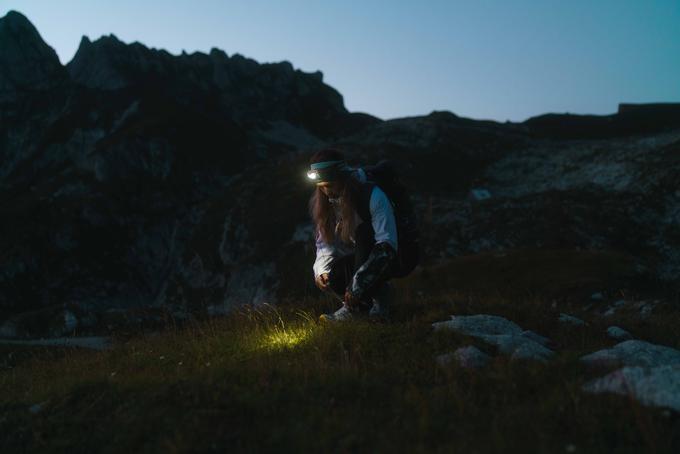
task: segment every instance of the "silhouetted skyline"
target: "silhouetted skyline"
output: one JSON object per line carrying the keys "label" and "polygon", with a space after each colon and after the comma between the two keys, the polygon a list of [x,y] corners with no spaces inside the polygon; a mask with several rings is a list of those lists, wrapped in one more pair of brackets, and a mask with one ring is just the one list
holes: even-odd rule
{"label": "silhouetted skyline", "polygon": [[262,62],[289,61],[297,68],[307,72],[322,70],[324,81],[342,93],[348,110],[366,112],[385,119],[426,114],[434,110],[448,110],[465,117],[518,121],[547,112],[608,114],[615,111],[619,102],[680,102],[680,2],[669,0],[642,1],[613,0],[557,2],[524,0],[509,2],[499,0],[406,2],[398,1],[330,1],[322,3],[305,0],[280,2],[255,0],[243,1],[140,1],[92,2],[82,1],[8,0],[2,3],[1,16],[13,9],[25,14],[35,25],[46,42],[54,48],[64,64],[71,60],[83,34],[93,40],[112,33],[127,43],[135,41],[176,54],[220,48],[230,55],[238,53]]}

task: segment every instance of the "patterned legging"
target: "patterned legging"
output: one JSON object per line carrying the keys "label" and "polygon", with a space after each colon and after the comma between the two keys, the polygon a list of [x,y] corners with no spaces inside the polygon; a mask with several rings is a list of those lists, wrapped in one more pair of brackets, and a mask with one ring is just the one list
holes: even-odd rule
{"label": "patterned legging", "polygon": [[356,227],[355,234],[355,252],[345,256],[337,258],[333,263],[329,274],[331,291],[342,298],[346,289],[350,287],[365,305],[370,305],[372,293],[393,276],[396,263],[396,258],[391,247],[385,244],[379,244],[376,249],[373,227],[365,222]]}

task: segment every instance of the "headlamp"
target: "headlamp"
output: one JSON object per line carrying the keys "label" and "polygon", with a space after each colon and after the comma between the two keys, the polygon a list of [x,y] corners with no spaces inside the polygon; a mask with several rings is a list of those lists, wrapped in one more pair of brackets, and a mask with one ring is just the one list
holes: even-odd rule
{"label": "headlamp", "polygon": [[309,180],[316,182],[325,182],[337,180],[341,173],[348,168],[344,160],[336,160],[334,161],[326,161],[314,163],[310,165],[310,170],[306,173]]}

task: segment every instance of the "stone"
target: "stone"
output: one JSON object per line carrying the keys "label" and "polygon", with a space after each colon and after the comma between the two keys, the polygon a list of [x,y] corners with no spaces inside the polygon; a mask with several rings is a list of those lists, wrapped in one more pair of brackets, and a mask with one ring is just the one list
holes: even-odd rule
{"label": "stone", "polygon": [[474,336],[478,335],[499,334],[506,334],[521,335],[523,331],[518,325],[511,321],[499,316],[483,314],[478,314],[467,316],[458,316],[452,315],[450,321],[436,322],[432,324],[435,330],[446,329],[450,329],[465,334]]}
{"label": "stone", "polygon": [[534,360],[544,362],[555,354],[553,351],[530,339],[521,335],[480,335],[478,337],[488,343],[497,347],[500,353],[508,356],[514,360]]}
{"label": "stone", "polygon": [[0,325],[0,338],[14,338],[18,337],[18,330],[16,324],[13,320],[7,320]]}
{"label": "stone", "polygon": [[473,188],[470,192],[470,196],[475,200],[479,201],[484,200],[491,198],[491,194],[490,193],[487,189],[481,188]]}
{"label": "stone", "polygon": [[602,315],[606,317],[609,317],[615,314],[616,310],[616,308],[612,306],[609,306]]}
{"label": "stone", "polygon": [[648,303],[641,306],[640,311],[639,313],[641,318],[646,318],[650,316],[653,310],[654,306],[653,304]]}
{"label": "stone", "polygon": [[621,341],[629,340],[634,337],[627,331],[617,326],[611,326],[607,328],[607,334],[610,338]]}
{"label": "stone", "polygon": [[664,365],[680,365],[680,351],[670,347],[650,343],[645,341],[637,340],[628,340],[618,344],[611,348],[601,350],[582,356],[580,360],[588,366],[605,367],[637,366],[650,367],[654,367]]}
{"label": "stone", "polygon": [[546,347],[550,347],[550,346],[553,342],[549,339],[534,332],[529,330],[524,331],[520,334],[524,337],[525,337]]}
{"label": "stone", "polygon": [[487,343],[496,347],[500,353],[508,356],[512,359],[532,360],[545,361],[555,353],[541,344],[550,342],[550,340],[530,331],[526,331],[513,322],[499,316],[483,314],[466,316],[454,316],[448,321],[432,323],[435,330],[448,329],[480,339]]}
{"label": "stone", "polygon": [[559,317],[559,321],[563,323],[568,323],[577,326],[584,326],[585,322],[582,320],[576,317],[564,313],[560,313]]}
{"label": "stone", "polygon": [[680,364],[654,366],[653,367],[627,366],[613,372],[600,378],[595,379],[583,385],[582,389],[587,392],[594,393],[614,393],[632,397],[644,405],[664,407],[680,412]]}

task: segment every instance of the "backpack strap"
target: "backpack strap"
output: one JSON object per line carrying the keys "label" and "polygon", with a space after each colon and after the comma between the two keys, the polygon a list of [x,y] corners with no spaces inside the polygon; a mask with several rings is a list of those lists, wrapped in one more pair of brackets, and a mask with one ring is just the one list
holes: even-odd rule
{"label": "backpack strap", "polygon": [[361,184],[361,190],[359,196],[358,206],[356,208],[357,212],[364,222],[371,223],[370,206],[370,200],[373,190],[376,185],[372,181],[367,181]]}

